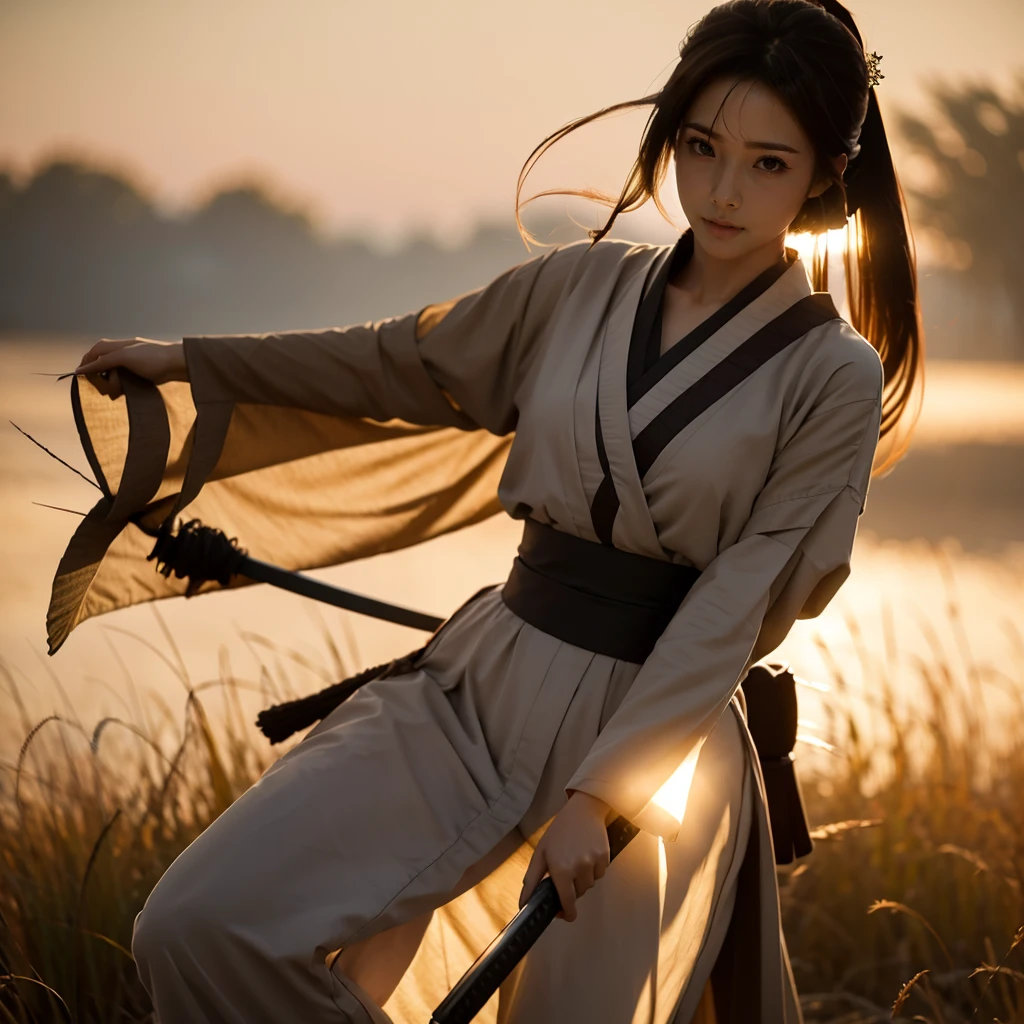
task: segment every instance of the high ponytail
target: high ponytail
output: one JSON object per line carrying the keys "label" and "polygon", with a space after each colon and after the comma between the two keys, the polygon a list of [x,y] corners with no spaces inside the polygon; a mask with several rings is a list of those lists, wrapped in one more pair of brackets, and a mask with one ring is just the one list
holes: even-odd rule
{"label": "high ponytail", "polygon": [[[845,251],[846,285],[852,324],[876,349],[883,364],[885,385],[880,436],[884,438],[893,432],[876,473],[887,472],[905,454],[919,411],[924,379],[924,345],[917,286],[916,257],[904,199],[891,154],[875,88],[868,85],[866,109],[858,141],[859,149],[845,176],[846,212],[854,217],[854,244]],[[864,52],[863,40],[850,12],[836,0],[819,0],[822,7],[846,27]],[[909,408],[908,421],[897,431],[900,421]]]}
{"label": "high ponytail", "polygon": [[[845,255],[846,281],[852,325],[877,349],[884,371],[880,456],[875,475],[888,471],[904,454],[919,411],[924,367],[914,250],[903,200],[874,89],[869,85],[867,61],[859,31],[850,13],[836,0],[731,0],[711,10],[690,32],[680,47],[680,59],[665,86],[657,93],[622,102],[577,119],[547,136],[532,152],[521,170],[516,193],[516,220],[524,240],[537,242],[522,226],[520,197],[526,176],[546,149],[577,128],[624,109],[651,107],[634,163],[617,198],[592,190],[548,190],[530,198],[555,194],[582,196],[602,203],[612,209],[604,225],[588,233],[594,245],[609,232],[618,214],[641,208],[649,198],[669,220],[658,195],[673,155],[678,128],[697,94],[713,79],[727,77],[757,81],[771,89],[785,102],[813,142],[818,158],[817,174],[833,182],[821,196],[807,200],[790,229],[819,234],[831,228],[846,227],[852,215],[854,229]],[[812,270],[816,288],[827,287],[827,261],[816,258]],[[833,160],[842,153],[850,160],[844,177],[835,175]]]}

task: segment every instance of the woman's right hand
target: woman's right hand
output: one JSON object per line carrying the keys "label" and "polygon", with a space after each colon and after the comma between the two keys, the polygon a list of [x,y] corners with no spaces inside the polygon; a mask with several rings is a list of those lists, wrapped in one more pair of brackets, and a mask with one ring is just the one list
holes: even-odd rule
{"label": "woman's right hand", "polygon": [[108,382],[104,389],[112,398],[120,395],[122,390],[116,374],[108,372],[123,367],[156,384],[161,384],[170,381],[188,381],[188,372],[182,342],[167,342],[142,338],[120,340],[102,339],[85,353],[74,373],[79,374],[103,373]]}

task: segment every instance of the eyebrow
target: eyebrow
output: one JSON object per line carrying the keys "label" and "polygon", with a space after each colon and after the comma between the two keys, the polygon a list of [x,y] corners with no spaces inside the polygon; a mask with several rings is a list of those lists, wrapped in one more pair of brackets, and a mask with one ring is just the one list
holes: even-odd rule
{"label": "eyebrow", "polygon": [[[757,149],[776,150],[791,153],[798,153],[798,150],[786,144],[769,141],[749,141],[745,143],[747,149]],[[707,136],[712,139],[718,139],[722,137],[719,134],[711,131],[709,127],[693,122],[689,122],[683,125],[684,128],[691,128]]]}

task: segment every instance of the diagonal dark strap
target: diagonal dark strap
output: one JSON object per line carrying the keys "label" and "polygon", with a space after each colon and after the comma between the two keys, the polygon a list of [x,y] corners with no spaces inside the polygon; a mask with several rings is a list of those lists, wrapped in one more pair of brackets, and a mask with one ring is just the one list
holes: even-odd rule
{"label": "diagonal dark strap", "polygon": [[[754,334],[669,404],[633,441],[634,456],[641,481],[664,449],[681,430],[731,391],[767,361],[814,328],[839,317],[828,293],[814,293],[799,301]],[[591,508],[594,529],[602,543],[610,544],[619,501],[610,472],[605,467],[605,475],[595,495]]]}
{"label": "diagonal dark strap", "polygon": [[627,372],[626,377],[627,389],[631,389],[644,375],[647,370],[650,357],[647,340],[653,333],[653,324],[659,312],[666,283],[674,269],[692,253],[692,241],[687,244],[687,235],[682,235],[675,247],[656,274],[652,267],[645,282],[634,318],[627,358]]}
{"label": "diagonal dark strap", "polygon": [[814,328],[839,317],[828,293],[815,293],[799,301],[759,330],[670,403],[634,439],[633,445],[639,477],[643,478],[666,446],[690,423],[732,390],[767,361]]}
{"label": "diagonal dark strap", "polygon": [[[656,273],[653,264],[648,273],[634,317],[627,356],[626,373],[627,394],[638,384],[648,371],[651,358],[650,338],[657,336],[660,345],[660,317],[661,299],[669,276],[692,256],[693,246],[692,232],[686,231],[678,240],[673,250]],[[600,399],[595,404],[595,436],[598,455],[603,477],[591,506],[591,517],[600,541],[607,546],[612,544],[611,529],[619,503],[608,462],[600,416]]]}
{"label": "diagonal dark strap", "polygon": [[603,438],[603,433],[600,418],[600,401],[595,403],[596,422],[595,429],[598,458],[604,475],[592,502],[591,511],[592,522],[598,537],[602,544],[611,545],[612,541],[611,534],[612,527],[619,504],[612,477]]}
{"label": "diagonal dark strap", "polygon": [[602,480],[595,495],[591,508],[592,521],[596,533],[602,544],[611,545],[613,524],[620,504],[611,475],[607,474]]}
{"label": "diagonal dark strap", "polygon": [[658,301],[655,321],[648,331],[647,340],[648,348],[644,372],[640,378],[627,383],[627,407],[631,408],[652,388],[688,356],[770,288],[793,264],[784,258],[764,271],[724,305],[669,348],[664,355],[659,355],[660,350],[664,301]]}

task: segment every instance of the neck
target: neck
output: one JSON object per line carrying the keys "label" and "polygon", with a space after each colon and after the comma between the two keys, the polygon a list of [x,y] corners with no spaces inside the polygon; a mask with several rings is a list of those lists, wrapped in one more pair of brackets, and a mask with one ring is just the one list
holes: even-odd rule
{"label": "neck", "polygon": [[759,275],[782,259],[785,251],[785,235],[782,234],[754,250],[734,259],[723,259],[709,254],[695,237],[692,256],[671,283],[686,294],[694,305],[720,305],[725,303]]}

